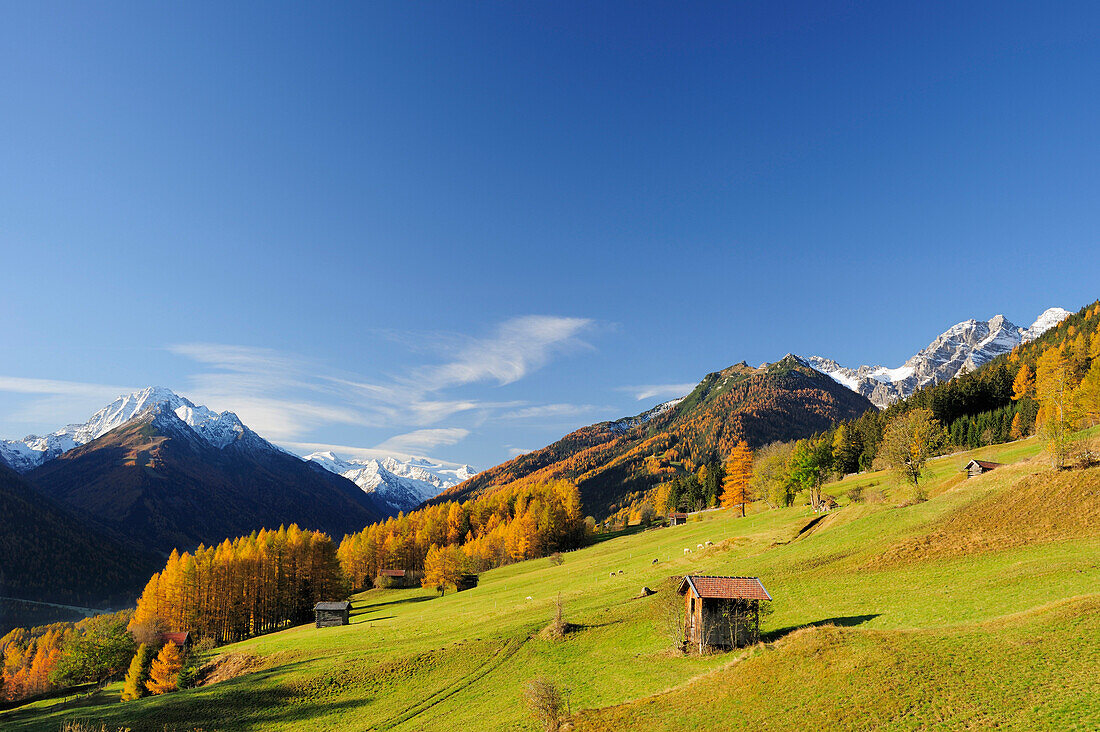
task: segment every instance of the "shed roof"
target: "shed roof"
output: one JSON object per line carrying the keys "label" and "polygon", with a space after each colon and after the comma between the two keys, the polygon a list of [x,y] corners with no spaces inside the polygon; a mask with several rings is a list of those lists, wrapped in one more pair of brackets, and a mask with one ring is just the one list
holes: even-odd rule
{"label": "shed roof", "polygon": [[683,578],[678,590],[680,594],[687,593],[689,586],[699,598],[772,600],[772,598],[757,577],[733,577],[688,575]]}
{"label": "shed roof", "polygon": [[190,632],[166,632],[160,634],[160,639],[166,643],[171,642],[177,645],[183,646],[190,642]]}
{"label": "shed roof", "polygon": [[404,577],[407,572],[403,569],[383,569],[379,572],[381,576],[394,577]]}
{"label": "shed roof", "polygon": [[675,512],[669,514],[669,518],[687,518],[689,514],[681,512]]}
{"label": "shed roof", "polygon": [[331,601],[329,602],[318,602],[315,606],[314,611],[322,610],[333,610],[338,611],[349,610],[351,605],[350,601]]}
{"label": "shed roof", "polygon": [[971,465],[975,464],[987,470],[991,470],[1002,466],[1003,464],[995,462],[982,460],[972,460],[966,464],[961,470],[968,470]]}

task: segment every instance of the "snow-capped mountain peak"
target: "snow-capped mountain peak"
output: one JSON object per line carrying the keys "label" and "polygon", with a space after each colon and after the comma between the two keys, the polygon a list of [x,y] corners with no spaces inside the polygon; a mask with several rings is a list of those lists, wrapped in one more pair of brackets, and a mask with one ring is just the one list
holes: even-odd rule
{"label": "snow-capped mountain peak", "polygon": [[[166,409],[172,412],[198,436],[207,443],[220,449],[240,439],[250,432],[234,413],[228,411],[219,413],[194,403],[164,387],[148,387],[120,397],[96,412],[84,423],[68,425],[46,436],[29,435],[21,440],[0,440],[0,458],[17,471],[26,472],[67,451],[96,439],[146,413],[158,409]],[[266,442],[257,437],[258,442],[269,447]]]}
{"label": "snow-capped mountain peak", "polygon": [[1059,307],[1052,307],[1043,312],[1027,330],[1023,342],[1028,342],[1034,340],[1050,329],[1054,327],[1060,323],[1072,313]]}
{"label": "snow-capped mountain peak", "polygon": [[391,507],[394,511],[408,511],[445,490],[464,481],[477,472],[468,465],[443,463],[416,456],[403,461],[391,455],[368,459],[342,459],[331,451],[321,451],[305,456],[305,460],[314,462],[330,471],[344,476],[356,484],[365,492],[373,494]]}
{"label": "snow-capped mountain peak", "polygon": [[971,319],[955,324],[899,367],[891,369],[879,365],[850,368],[842,366],[833,360],[817,356],[805,359],[812,366],[847,387],[867,397],[881,409],[924,386],[948,380],[976,369],[996,357],[1007,353],[1021,344],[1034,340],[1069,316],[1070,312],[1054,306],[1043,312],[1029,328],[1018,327],[999,314],[986,321]]}

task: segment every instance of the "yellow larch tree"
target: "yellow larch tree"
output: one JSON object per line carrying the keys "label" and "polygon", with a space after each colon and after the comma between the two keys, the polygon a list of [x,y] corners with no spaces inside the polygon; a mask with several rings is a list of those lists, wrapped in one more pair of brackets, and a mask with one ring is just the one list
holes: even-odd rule
{"label": "yellow larch tree", "polygon": [[725,465],[725,477],[722,484],[721,503],[723,507],[740,507],[742,516],[745,516],[745,505],[751,500],[749,492],[749,484],[752,477],[752,452],[747,443],[742,438],[735,445]]}
{"label": "yellow larch tree", "polygon": [[1019,370],[1013,382],[1013,394],[1012,399],[1017,401],[1030,395],[1034,388],[1034,379],[1031,368],[1025,363]]}
{"label": "yellow larch tree", "polygon": [[169,641],[161,650],[157,656],[152,662],[150,670],[150,676],[146,685],[149,692],[154,695],[169,693],[177,689],[179,672],[183,665],[183,657],[179,646]]}

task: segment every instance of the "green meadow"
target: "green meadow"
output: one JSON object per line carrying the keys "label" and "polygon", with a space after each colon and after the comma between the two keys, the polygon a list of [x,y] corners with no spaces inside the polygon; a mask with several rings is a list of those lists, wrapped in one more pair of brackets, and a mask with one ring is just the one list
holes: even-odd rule
{"label": "green meadow", "polygon": [[[0,729],[56,731],[69,719],[140,730],[303,730],[538,729],[521,696],[527,680],[543,676],[567,691],[574,730],[664,729],[1100,729],[1100,468],[1051,472],[1033,439],[940,458],[931,465],[928,501],[909,505],[907,492],[889,473],[865,473],[825,487],[842,506],[821,518],[805,507],[757,511],[742,519],[722,510],[697,514],[686,526],[637,530],[565,555],[561,567],[537,559],[486,572],[475,589],[441,597],[427,590],[374,590],[355,596],[351,626],[321,629],[304,626],[219,648],[218,682],[160,697],[118,704],[119,683],[87,697],[47,701],[0,714]],[[687,573],[759,576],[774,599],[761,644],[740,651],[703,656],[677,656],[656,615],[668,577]],[[573,630],[560,642],[540,638],[560,596]],[[973,456],[1012,464],[969,481],[958,470]],[[656,596],[637,598],[643,585],[660,591]],[[848,499],[852,488],[862,488],[862,501]]]}

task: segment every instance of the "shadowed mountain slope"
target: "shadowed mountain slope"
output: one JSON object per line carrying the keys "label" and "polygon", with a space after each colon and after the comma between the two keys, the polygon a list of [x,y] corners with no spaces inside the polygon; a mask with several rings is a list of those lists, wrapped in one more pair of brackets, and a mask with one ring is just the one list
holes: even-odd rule
{"label": "shadowed mountain slope", "polygon": [[273,528],[290,523],[340,536],[384,517],[374,501],[353,483],[318,466],[278,450],[247,428],[222,448],[211,444],[180,419],[169,405],[158,405],[98,438],[58,456],[27,475],[48,496],[72,510],[91,517],[148,548],[163,552],[217,542],[265,527]]}
{"label": "shadowed mountain slope", "polygon": [[109,535],[108,531],[87,521],[42,496],[40,492],[12,470],[0,465],[0,596],[35,601],[97,607],[132,601],[150,574],[163,560],[147,552],[143,552]]}

